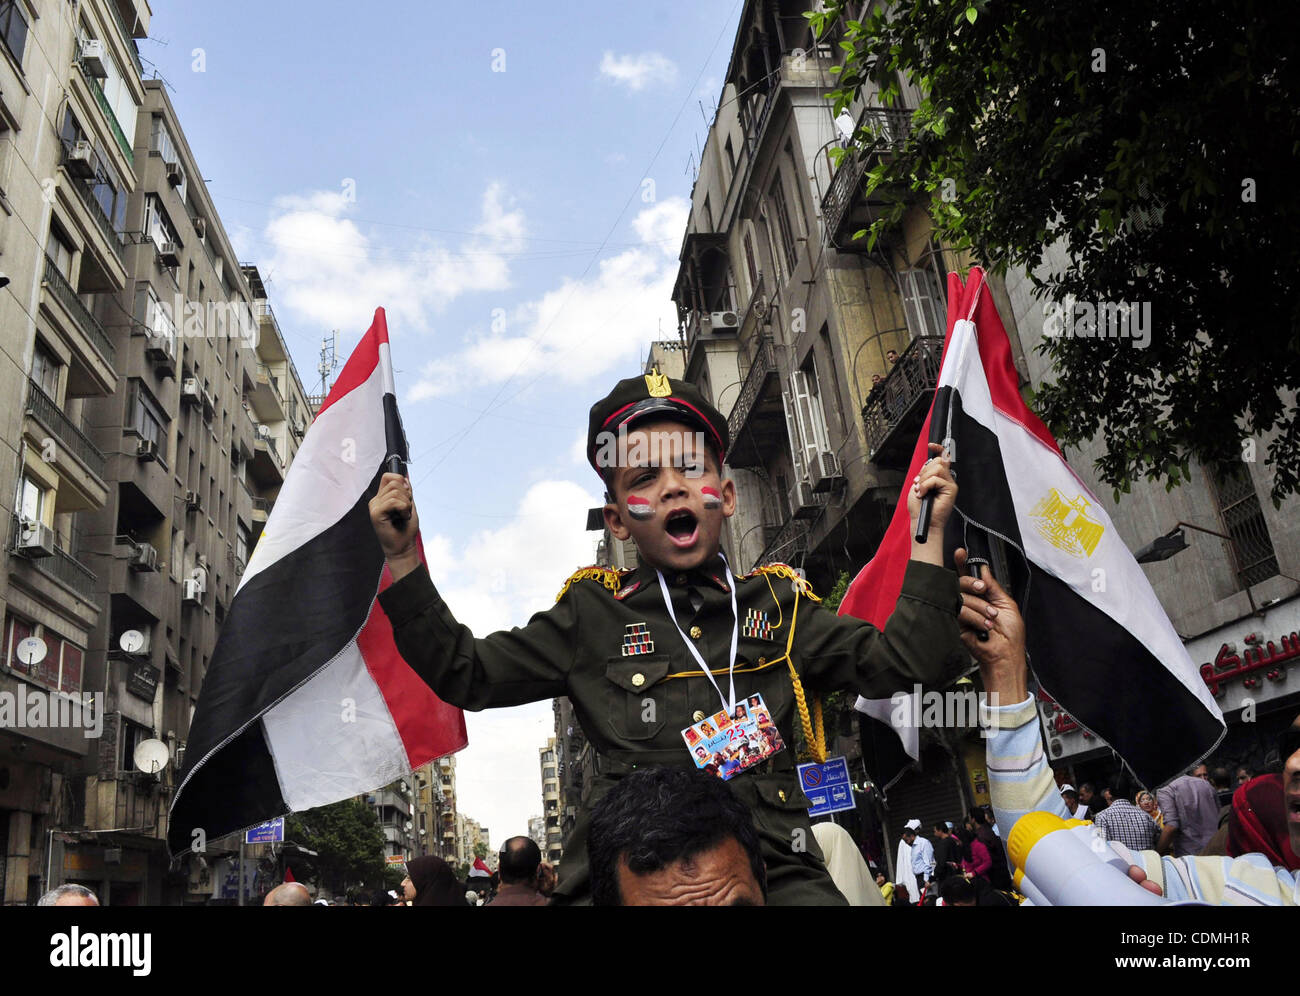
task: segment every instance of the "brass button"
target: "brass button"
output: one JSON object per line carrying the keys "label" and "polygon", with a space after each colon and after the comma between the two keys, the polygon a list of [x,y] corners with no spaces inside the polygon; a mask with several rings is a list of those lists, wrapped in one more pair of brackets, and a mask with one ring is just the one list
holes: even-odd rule
{"label": "brass button", "polygon": [[779,790],[778,794],[779,798],[782,802],[786,801],[786,794],[783,790]]}
{"label": "brass button", "polygon": [[767,661],[765,657],[760,656],[757,661],[757,663],[760,667],[766,665]]}
{"label": "brass button", "polygon": [[692,716],[692,721],[697,723],[702,721],[706,718],[705,713],[701,710],[696,710]]}
{"label": "brass button", "polygon": [[632,676],[631,681],[635,687],[641,687],[645,682],[645,676],[641,673],[637,673]]}
{"label": "brass button", "polygon": [[689,632],[690,637],[695,640],[699,640],[703,635],[702,629],[698,626],[692,626]]}

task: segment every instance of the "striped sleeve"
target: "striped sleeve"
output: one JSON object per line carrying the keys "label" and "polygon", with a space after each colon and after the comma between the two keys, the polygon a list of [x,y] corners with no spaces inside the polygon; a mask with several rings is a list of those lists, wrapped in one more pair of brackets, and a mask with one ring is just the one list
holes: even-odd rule
{"label": "striped sleeve", "polygon": [[1049,811],[1066,819],[1070,817],[1045,758],[1033,696],[1023,702],[1007,706],[980,705],[980,718],[983,735],[987,738],[987,763],[991,797],[997,823],[1005,836],[1021,816],[1030,811]]}

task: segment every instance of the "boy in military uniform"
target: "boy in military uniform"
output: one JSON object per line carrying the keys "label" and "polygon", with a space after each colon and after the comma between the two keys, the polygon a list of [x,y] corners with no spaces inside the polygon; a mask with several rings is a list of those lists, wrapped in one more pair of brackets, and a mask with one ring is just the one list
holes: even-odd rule
{"label": "boy in military uniform", "polygon": [[[684,729],[759,695],[785,744],[790,745],[795,721],[811,734],[805,693],[848,689],[876,699],[952,681],[970,664],[956,621],[961,606],[956,575],[942,565],[941,536],[957,493],[946,456],[937,451],[912,484],[908,502],[914,527],[923,495],[935,496],[927,543],[914,544],[897,606],[883,632],[866,623],[822,608],[808,586],[788,567],[774,564],[735,578],[720,547],[723,523],[736,509],[735,483],[721,475],[728,444],[727,423],[693,385],[653,374],[624,380],[591,409],[587,453],[606,486],[605,520],[614,538],[635,540],[640,566],[628,572],[589,567],[569,577],[552,608],[534,615],[524,627],[477,637],[456,620],[433,586],[416,544],[418,520],[408,479],[386,473],[369,510],[395,582],[379,596],[402,656],[443,701],[474,711],[567,696],[598,756],[598,778],[566,844],[555,902],[588,901],[586,838],[590,809],[617,780],[639,766],[698,764]],[[750,806],[762,841],[772,904],[844,904],[824,866],[807,814],[809,802],[800,789],[790,747],[732,777],[730,787]]]}

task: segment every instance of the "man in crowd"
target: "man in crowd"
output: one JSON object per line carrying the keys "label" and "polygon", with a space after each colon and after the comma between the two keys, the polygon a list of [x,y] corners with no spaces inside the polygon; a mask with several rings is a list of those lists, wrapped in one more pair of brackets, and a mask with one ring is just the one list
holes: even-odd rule
{"label": "man in crowd", "polygon": [[919,834],[921,827],[920,820],[913,819],[908,821],[903,832],[903,839],[910,849],[913,873],[917,883],[918,893],[923,897],[935,871],[935,851],[930,841]]}
{"label": "man in crowd", "polygon": [[1082,819],[1094,818],[1106,805],[1105,801],[1090,782],[1082,782],[1079,788],[1079,801],[1081,806],[1085,808],[1086,812],[1094,815],[1091,816],[1075,816]]}
{"label": "man in crowd", "polygon": [[593,905],[604,906],[633,905],[766,905],[767,881],[761,846],[751,813],[723,780],[699,771],[656,767],[637,769],[622,779],[602,798],[592,814],[588,844]]}
{"label": "man in crowd", "polygon": [[37,906],[96,906],[100,905],[94,892],[84,886],[68,883],[50,890],[39,898]]}
{"label": "man in crowd", "polygon": [[309,906],[314,905],[310,894],[305,886],[297,882],[288,882],[273,888],[264,899],[263,906]]}
{"label": "man in crowd", "polygon": [[935,865],[934,878],[936,882],[942,884],[950,875],[960,872],[961,862],[961,847],[945,821],[936,821],[933,826],[934,840],[933,848]]}
{"label": "man in crowd", "polygon": [[1072,818],[1084,820],[1089,818],[1089,808],[1079,801],[1079,794],[1072,785],[1067,783],[1061,787],[1060,792],[1066,807]]}
{"label": "man in crowd", "polygon": [[1151,817],[1131,802],[1132,786],[1126,775],[1120,772],[1108,787],[1114,801],[1095,817],[1094,823],[1102,829],[1107,840],[1119,840],[1133,850],[1154,849],[1160,832]]}
{"label": "man in crowd", "polygon": [[487,906],[545,906],[548,900],[537,891],[538,877],[541,864],[541,852],[536,842],[525,836],[516,836],[507,840],[499,853],[498,870],[500,878],[500,886],[496,896]]}
{"label": "man in crowd", "polygon": [[1158,806],[1164,817],[1164,826],[1156,847],[1160,854],[1172,854],[1176,857],[1198,854],[1218,829],[1220,807],[1215,792],[1209,781],[1206,766],[1202,763],[1157,791]]}

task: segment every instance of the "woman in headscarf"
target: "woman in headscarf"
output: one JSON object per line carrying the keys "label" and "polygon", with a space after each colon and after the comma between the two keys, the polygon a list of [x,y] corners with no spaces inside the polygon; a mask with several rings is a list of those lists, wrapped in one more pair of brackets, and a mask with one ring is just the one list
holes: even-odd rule
{"label": "woman in headscarf", "polygon": [[406,899],[411,901],[413,906],[466,906],[464,887],[456,878],[454,871],[443,859],[431,855],[418,857],[407,862],[407,878],[403,880],[402,886]]}
{"label": "woman in headscarf", "polygon": [[1227,855],[1234,857],[1251,853],[1260,853],[1266,856],[1272,864],[1293,871],[1300,870],[1300,858],[1292,849],[1291,844],[1285,795],[1282,775],[1274,773],[1257,777],[1239,786],[1234,793],[1228,824]]}
{"label": "woman in headscarf", "polygon": [[967,874],[989,880],[992,863],[991,855],[987,847],[972,833],[963,827],[956,835],[961,843],[962,857],[962,870]]}
{"label": "woman in headscarf", "polygon": [[1151,792],[1144,790],[1137,794],[1135,801],[1138,807],[1148,814],[1158,827],[1163,828],[1163,813],[1159,810],[1155,797]]}

